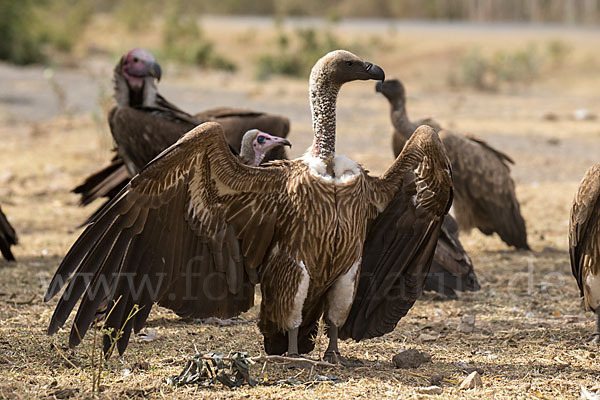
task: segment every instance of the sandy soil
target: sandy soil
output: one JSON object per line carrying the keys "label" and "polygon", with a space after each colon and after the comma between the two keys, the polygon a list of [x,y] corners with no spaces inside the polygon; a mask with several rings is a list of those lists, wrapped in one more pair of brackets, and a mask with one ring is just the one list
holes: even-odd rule
{"label": "sandy soil", "polygon": [[[114,357],[106,363],[101,397],[174,398],[336,398],[572,398],[579,395],[581,385],[590,389],[597,384],[600,371],[597,348],[586,342],[593,329],[593,316],[583,312],[569,264],[567,248],[568,215],[572,197],[585,170],[599,159],[600,149],[600,121],[574,121],[573,111],[584,108],[600,116],[597,74],[579,60],[534,84],[498,93],[484,93],[448,88],[435,72],[445,49],[490,41],[502,47],[503,31],[469,39],[469,33],[449,32],[443,45],[436,42],[444,32],[424,36],[418,31],[396,33],[396,51],[380,50],[369,56],[391,76],[403,77],[409,93],[409,112],[414,119],[431,115],[447,127],[479,135],[517,160],[513,172],[533,251],[513,251],[496,238],[473,232],[460,237],[472,257],[482,288],[479,292],[461,294],[458,300],[446,301],[431,293],[425,295],[389,335],[360,343],[342,342],[341,352],[363,362],[360,368],[319,368],[318,374],[338,377],[337,383],[281,385],[237,389],[184,387],[175,389],[165,384],[165,377],[181,372],[186,357],[198,351],[244,351],[257,356],[262,350],[261,338],[255,323],[225,327],[183,322],[168,310],[155,308],[147,325],[158,335],[150,343],[134,337],[124,357]],[[111,57],[90,58],[69,69],[17,68],[0,63],[0,203],[18,231],[21,244],[15,248],[18,264],[0,263],[0,398],[91,397],[91,337],[75,350],[67,349],[68,329],[50,338],[44,332],[56,302],[42,303],[45,287],[66,251],[80,232],[76,227],[94,208],[77,208],[77,198],[69,190],[109,159],[111,143],[104,116],[110,93]],[[306,82],[279,78],[264,82],[252,81],[246,69],[234,75],[172,67],[165,68],[161,91],[176,103],[191,111],[218,105],[244,106],[284,114],[292,118],[292,156],[299,156],[311,141]],[[384,98],[375,94],[373,83],[357,82],[342,89],[338,112],[338,150],[379,174],[392,162],[388,108]],[[310,381],[309,371],[289,370],[272,364],[252,366],[253,377],[270,383],[296,375],[299,382]],[[433,361],[415,369],[395,370],[391,357],[409,347],[430,353]],[[583,61],[599,36],[594,32],[573,32],[564,36],[575,48],[574,58]],[[467,391],[457,388],[472,367],[481,372],[484,387]],[[421,394],[433,376],[443,376],[441,396]],[[562,36],[561,31],[524,33],[530,41]],[[409,50],[415,57],[403,58],[409,42],[422,37],[425,48]],[[475,316],[474,331],[458,329],[462,319]],[[241,317],[249,321],[257,317],[257,306]],[[319,347],[322,354],[326,340],[321,336]],[[230,35],[245,33],[245,26]],[[545,119],[550,112],[557,120]]]}

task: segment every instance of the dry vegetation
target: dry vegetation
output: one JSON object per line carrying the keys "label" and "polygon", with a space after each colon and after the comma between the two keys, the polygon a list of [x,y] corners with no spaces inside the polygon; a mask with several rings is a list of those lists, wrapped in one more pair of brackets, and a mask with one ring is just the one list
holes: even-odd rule
{"label": "dry vegetation", "polygon": [[[463,243],[472,256],[483,290],[461,295],[459,300],[445,301],[427,292],[391,334],[361,343],[343,342],[340,351],[364,363],[358,368],[318,368],[318,374],[338,377],[337,383],[283,384],[240,389],[183,387],[175,389],[165,384],[166,377],[181,372],[186,358],[197,351],[245,351],[258,356],[263,346],[255,323],[226,327],[184,322],[165,309],[154,309],[147,326],[157,337],[152,341],[133,338],[125,355],[108,360],[98,397],[161,398],[384,398],[572,398],[579,395],[580,385],[590,388],[597,384],[600,371],[597,349],[586,342],[593,328],[593,316],[583,313],[568,262],[566,231],[570,202],[582,174],[600,155],[600,121],[573,121],[573,111],[583,107],[600,116],[597,88],[599,36],[595,33],[576,31],[477,31],[410,29],[369,34],[341,25],[334,32],[348,41],[363,40],[369,59],[382,66],[389,77],[402,77],[409,91],[409,113],[415,117],[433,116],[446,126],[480,135],[516,159],[514,173],[533,252],[519,252],[506,248],[497,237],[486,237],[476,232],[462,236]],[[113,59],[105,54],[119,54],[131,46],[156,46],[160,35],[127,36],[107,20],[95,19],[74,51],[75,69],[57,70],[52,91],[41,77],[42,69],[19,70],[2,65],[0,103],[0,202],[20,235],[21,244],[15,248],[18,264],[0,263],[0,398],[92,398],[92,335],[77,349],[66,348],[68,329],[50,338],[44,332],[56,302],[42,303],[45,286],[63,256],[80,231],[76,227],[92,209],[80,209],[69,189],[108,159],[110,146],[103,116]],[[294,157],[311,143],[306,81],[276,78],[266,82],[254,82],[254,63],[243,63],[266,51],[279,33],[271,26],[239,27],[222,19],[204,20],[204,33],[242,68],[234,74],[213,72],[163,63],[164,77],[161,86],[169,98],[191,110],[227,104],[259,108],[291,116]],[[371,83],[355,83],[342,90],[339,107],[339,149],[378,174],[392,161],[389,139],[390,128],[386,100],[375,94]],[[481,48],[482,57],[521,50],[529,41],[541,47],[558,38],[572,49],[562,64],[543,67],[533,82],[506,82],[494,94],[448,87],[448,78],[471,48]],[[262,364],[250,368],[254,378],[272,383],[296,375],[299,382],[309,381],[309,373]],[[398,370],[392,366],[391,357],[406,347],[429,352],[433,360],[416,369]],[[32,123],[30,113],[41,113],[36,107],[56,109],[57,93],[66,93],[65,114]],[[467,391],[457,389],[470,366],[481,370],[484,388]],[[442,395],[428,396],[419,392],[436,375],[444,376]],[[457,329],[465,316],[475,316],[474,330],[469,333]],[[257,317],[257,307],[241,317],[249,321]],[[518,37],[520,48],[508,46]],[[324,349],[325,338],[320,338],[320,355]]]}

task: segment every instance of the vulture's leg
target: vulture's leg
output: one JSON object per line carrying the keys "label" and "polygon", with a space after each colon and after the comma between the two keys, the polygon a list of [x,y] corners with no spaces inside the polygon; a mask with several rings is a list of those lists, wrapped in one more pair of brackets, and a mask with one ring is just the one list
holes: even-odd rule
{"label": "vulture's leg", "polygon": [[597,307],[595,311],[596,317],[596,326],[595,330],[593,334],[593,338],[592,342],[597,345],[600,344],[600,307]]}
{"label": "vulture's leg", "polygon": [[346,365],[350,364],[347,360],[343,359],[340,355],[338,347],[338,328],[342,326],[346,319],[350,310],[354,297],[357,285],[358,272],[361,261],[359,258],[348,271],[337,279],[327,293],[327,302],[324,316],[324,320],[327,326],[329,342],[324,358],[328,361],[334,363],[340,363]]}
{"label": "vulture's leg", "polygon": [[338,326],[326,316],[324,318],[325,323],[327,326],[327,335],[329,339],[329,343],[327,348],[325,352],[325,357],[328,361],[336,363],[340,362],[339,361],[340,355],[338,347]]}
{"label": "vulture's leg", "polygon": [[298,335],[299,329],[300,328],[297,327],[290,329],[287,331],[288,335],[288,353],[287,351],[288,356],[294,357],[299,355],[298,350]]}
{"label": "vulture's leg", "polygon": [[264,269],[261,273],[261,287],[262,295],[260,325],[265,341],[265,350],[270,354],[280,354],[284,352],[286,345],[281,331],[287,332],[287,356],[297,356],[299,352],[298,340],[299,328],[302,322],[302,314],[304,303],[308,293],[310,277],[303,263],[297,263],[285,253],[281,252],[272,255],[264,265]]}

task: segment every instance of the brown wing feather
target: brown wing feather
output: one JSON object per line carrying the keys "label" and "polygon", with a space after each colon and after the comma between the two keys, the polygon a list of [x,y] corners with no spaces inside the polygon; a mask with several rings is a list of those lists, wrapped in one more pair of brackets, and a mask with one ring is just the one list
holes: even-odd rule
{"label": "brown wing feather", "polygon": [[447,131],[442,131],[440,135],[452,164],[454,181],[455,195],[454,206],[457,220],[462,230],[476,227],[486,234],[498,233],[502,240],[509,245],[524,249],[529,249],[525,224],[515,192],[515,185],[510,175],[510,170],[507,163],[513,161],[502,153],[493,149],[480,139],[476,140],[453,134]]}
{"label": "brown wing feather", "polygon": [[598,211],[600,206],[600,164],[596,164],[587,171],[576,193],[570,215],[569,236],[569,248],[572,271],[573,275],[577,281],[581,295],[585,297],[584,282],[589,273],[598,274],[600,265],[600,249],[599,245],[600,231],[600,220]]}
{"label": "brown wing feather", "polygon": [[379,336],[394,329],[397,323],[412,306],[420,295],[429,270],[444,216],[451,205],[452,189],[450,166],[442,145],[432,127],[420,127],[409,140],[396,161],[384,175],[382,180],[374,185],[374,192],[393,192],[393,199],[378,216],[368,233],[364,247],[360,276],[356,296],[347,320],[340,332],[340,337],[358,340]]}
{"label": "brown wing feather", "polygon": [[477,291],[480,287],[474,271],[472,261],[464,249],[458,237],[458,227],[456,221],[450,215],[446,215],[444,219],[431,267],[425,285],[425,290],[432,290],[451,298],[457,298],[455,290],[462,291]]}
{"label": "brown wing feather", "polygon": [[[74,323],[70,340],[71,347],[77,345],[97,315],[113,309],[104,325],[117,331],[123,326],[133,306],[137,304],[143,310],[130,321],[117,345],[119,352],[124,352],[132,328],[141,329],[154,302],[171,308],[180,315],[189,317],[234,316],[252,307],[256,270],[260,261],[256,253],[258,248],[264,258],[272,237],[274,219],[269,216],[276,212],[277,202],[285,188],[286,170],[284,165],[259,168],[245,167],[233,156],[218,124],[206,123],[194,129],[148,164],[102,211],[77,240],[63,260],[51,282],[45,297],[46,302],[66,287],[52,317],[48,331],[51,335],[64,324],[78,300],[82,299]],[[243,232],[243,225],[253,219],[262,235],[256,235],[256,231]],[[228,214],[230,209],[244,209],[233,222]],[[256,247],[243,251],[245,241],[251,241]],[[105,338],[105,352],[111,342]]]}
{"label": "brown wing feather", "polygon": [[13,261],[15,260],[14,256],[11,251],[10,246],[18,244],[18,239],[16,233],[14,229],[10,224],[8,220],[0,208],[0,251],[4,258],[9,261]]}
{"label": "brown wing feather", "polygon": [[[290,122],[288,118],[281,116],[245,109],[222,107],[210,109],[194,115],[199,119],[206,121],[211,121],[220,123],[226,133],[227,140],[231,146],[239,152],[243,136],[248,130],[257,129],[279,137],[287,137],[290,129]],[[265,157],[264,162],[275,160],[288,159],[287,155],[283,147],[278,147],[268,152]]]}

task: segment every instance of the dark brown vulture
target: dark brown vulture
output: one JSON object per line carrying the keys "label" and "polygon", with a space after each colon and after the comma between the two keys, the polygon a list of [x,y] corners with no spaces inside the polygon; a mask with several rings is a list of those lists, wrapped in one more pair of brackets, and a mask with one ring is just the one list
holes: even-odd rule
{"label": "dark brown vulture", "polygon": [[[487,236],[496,232],[505,243],[520,249],[529,249],[525,222],[520,211],[520,206],[516,197],[514,182],[510,175],[510,164],[514,164],[513,160],[503,153],[493,148],[481,139],[471,136],[458,135],[446,130],[441,130],[440,126],[429,118],[418,123],[433,126],[439,134],[451,163],[453,172],[454,193],[453,210],[460,229],[466,231],[476,227]],[[376,91],[381,92],[391,104],[391,118],[395,131],[393,137],[393,154],[398,155],[404,143],[412,134],[417,125],[410,122],[407,115],[405,104],[406,100],[404,86],[397,80],[390,80],[376,85]]]}
{"label": "dark brown vulture", "polygon": [[[104,325],[115,332],[124,325],[123,335],[115,343],[120,354],[126,349],[132,330],[137,333],[143,326],[155,301],[184,317],[232,317],[249,309],[254,303],[254,285],[261,284],[262,297],[259,322],[267,353],[295,355],[313,350],[312,334],[321,316],[326,322],[330,339],[325,358],[338,362],[338,328],[343,325],[355,340],[389,332],[422,292],[444,216],[450,207],[452,193],[450,165],[438,136],[429,126],[418,129],[390,168],[380,177],[370,176],[360,165],[335,152],[337,95],[342,84],[355,80],[384,80],[384,70],[344,50],[328,53],[314,65],[310,78],[310,97],[313,120],[314,140],[309,152],[299,159],[276,161],[265,167],[245,166],[230,152],[220,124],[206,123],[192,130],[150,163],[106,206],[75,242],[57,270],[45,296],[46,302],[66,287],[52,317],[47,333],[55,333],[65,322],[80,298],[69,341],[70,346],[78,345],[96,317],[110,309]],[[135,304],[141,308],[127,323],[127,318]],[[111,336],[104,336],[105,351],[110,349]]]}
{"label": "dark brown vulture", "polygon": [[18,239],[16,233],[14,229],[10,224],[7,218],[4,214],[0,207],[0,251],[5,259],[9,261],[14,261],[15,259],[10,247],[18,243]]}
{"label": "dark brown vulture", "polygon": [[569,237],[569,247],[572,272],[577,281],[581,295],[584,299],[585,309],[596,312],[596,327],[594,334],[594,343],[600,343],[600,164],[596,164],[587,171],[575,196],[570,216]]}
{"label": "dark brown vulture", "polygon": [[[283,117],[250,110],[221,107],[204,111],[195,115],[189,114],[171,103],[158,93],[155,81],[160,79],[161,71],[152,54],[142,49],[133,49],[123,56],[114,69],[114,97],[117,103],[110,111],[108,117],[110,129],[116,145],[117,154],[108,166],[93,174],[72,191],[81,195],[80,204],[85,206],[98,198],[105,197],[112,198],[126,185],[130,178],[161,152],[174,143],[184,134],[199,124],[208,121],[219,122],[223,127],[227,140],[235,152],[239,152],[242,138],[245,132],[252,129],[258,129],[279,137],[286,137],[289,132],[289,120]],[[265,161],[287,158],[283,148],[278,147],[266,156]]]}

